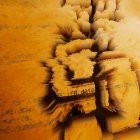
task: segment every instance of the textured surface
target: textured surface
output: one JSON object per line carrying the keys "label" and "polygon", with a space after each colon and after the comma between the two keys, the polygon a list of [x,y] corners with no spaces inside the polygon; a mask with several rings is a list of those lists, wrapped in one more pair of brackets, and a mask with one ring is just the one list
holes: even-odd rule
{"label": "textured surface", "polygon": [[140,90],[139,92],[140,80],[140,25],[140,0],[65,0],[10,0],[1,0],[0,3],[0,92],[0,140],[39,140],[37,139],[45,140],[93,140],[91,139],[100,140],[140,140],[139,122],[140,108]]}

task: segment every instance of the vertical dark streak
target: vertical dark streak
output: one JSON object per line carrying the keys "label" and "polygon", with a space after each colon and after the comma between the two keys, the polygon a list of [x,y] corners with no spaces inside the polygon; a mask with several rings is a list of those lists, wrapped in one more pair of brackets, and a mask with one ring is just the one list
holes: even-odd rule
{"label": "vertical dark streak", "polygon": [[91,4],[92,8],[91,15],[89,21],[91,23],[93,23],[93,19],[95,12],[96,9],[94,3],[93,5],[93,0],[91,0]]}
{"label": "vertical dark streak", "polygon": [[61,7],[62,7],[66,4],[66,0],[62,0]]}

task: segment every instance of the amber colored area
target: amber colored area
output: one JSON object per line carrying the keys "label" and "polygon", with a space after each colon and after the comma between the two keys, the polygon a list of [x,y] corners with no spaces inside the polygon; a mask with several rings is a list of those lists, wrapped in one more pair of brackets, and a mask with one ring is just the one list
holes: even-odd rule
{"label": "amber colored area", "polygon": [[[58,26],[72,26],[76,31],[79,29],[77,24],[74,21],[75,14],[67,7],[62,8],[63,0],[0,0],[0,140],[59,140],[63,136],[65,140],[84,140],[88,139],[101,140],[140,140],[140,132],[139,127],[135,128],[135,127],[130,130],[125,130],[122,132],[113,134],[111,133],[103,133],[99,125],[95,116],[81,117],[76,117],[71,120],[67,126],[56,129],[54,129],[55,125],[59,120],[57,117],[48,115],[44,108],[44,107],[41,103],[42,99],[48,94],[48,86],[46,82],[49,78],[49,68],[43,67],[42,62],[46,62],[47,59],[52,57],[53,50],[58,43],[62,42],[63,37],[59,35]],[[119,50],[122,52],[128,48],[127,54],[132,57],[137,54],[130,49],[129,51],[126,41],[121,42],[119,38],[123,39],[129,34],[125,32],[132,22],[128,23],[126,19],[126,26],[122,24],[118,25],[111,24],[106,22],[106,34],[110,35],[113,31],[107,27],[109,24],[116,29],[114,35],[116,38],[115,43],[116,47],[120,42],[126,47]],[[125,7],[123,13],[126,17],[128,11],[129,16],[139,17],[140,4],[139,0],[135,0],[131,8],[132,2],[125,0],[120,7]],[[131,34],[131,29],[133,30],[132,34],[137,38],[140,32],[136,31],[136,36],[133,28],[129,28],[128,32],[130,35],[128,38],[129,45],[138,44],[133,47],[137,49],[139,45],[138,39],[133,41]],[[131,85],[136,81],[135,74],[126,66],[128,69],[128,75],[124,71],[120,74],[124,75],[126,74],[125,80],[128,81],[131,77]],[[112,122],[115,124],[114,129],[118,127],[118,125],[125,125],[119,120],[117,124],[117,119],[108,118],[109,124]],[[113,66],[116,65],[121,69],[123,68],[118,63],[123,59],[124,65],[130,64],[123,57],[120,61],[112,60]],[[83,32],[89,32],[89,24],[85,23],[85,29],[82,23],[78,21],[79,26],[82,28]],[[104,87],[108,78],[104,77],[101,82],[102,91],[106,94]],[[117,81],[122,82],[121,76],[115,77],[114,79],[110,76],[111,81],[113,84]],[[116,56],[112,54],[103,55],[99,57],[102,60],[109,56],[111,58],[115,58]],[[73,40],[78,36],[85,40],[85,36],[76,32],[73,36]],[[98,39],[99,51],[105,46]],[[101,25],[97,23],[97,26],[93,24],[92,28],[96,29]],[[110,68],[111,66],[105,62],[99,62]],[[137,58],[135,67],[139,69],[138,60]],[[137,87],[133,87],[134,92],[139,92]],[[85,104],[85,110],[89,111],[90,109]],[[108,107],[108,103],[103,103],[107,109]],[[133,22],[139,26],[137,20]],[[119,34],[122,29],[124,34]],[[100,33],[95,37],[100,38]],[[117,88],[116,90],[113,90],[114,93],[118,92]],[[135,122],[134,117],[131,123]],[[86,1],[84,5],[89,4]],[[140,75],[138,70],[136,74]],[[98,0],[94,0],[95,4]],[[103,9],[99,5],[99,9]],[[90,13],[90,9],[86,10]],[[111,128],[111,125],[107,126]],[[125,106],[126,108],[130,105]],[[101,71],[100,75],[102,75]]]}
{"label": "amber colored area", "polygon": [[41,66],[41,61],[45,61],[57,36],[51,34],[55,31],[55,22],[59,22],[63,21],[64,17],[66,18],[66,14],[62,12],[59,5],[59,1],[55,0],[51,1],[45,0],[29,0],[25,1],[13,0],[4,0],[0,2],[0,139],[3,140],[39,140],[37,139],[46,140],[46,139],[50,140],[52,135],[52,140],[57,139],[58,135],[57,133],[54,133],[50,130],[53,124],[52,120],[48,120],[48,116],[44,112],[41,105],[40,106],[39,101],[46,93],[47,86],[42,82],[45,82],[47,76],[45,68]]}

